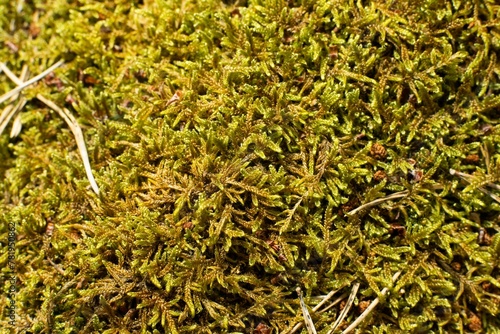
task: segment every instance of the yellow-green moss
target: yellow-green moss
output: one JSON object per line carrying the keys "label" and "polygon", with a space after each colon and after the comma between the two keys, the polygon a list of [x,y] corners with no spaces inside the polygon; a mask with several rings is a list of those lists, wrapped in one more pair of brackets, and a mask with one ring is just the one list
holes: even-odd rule
{"label": "yellow-green moss", "polygon": [[[293,1],[268,0],[238,1],[0,1],[0,60],[18,75],[25,64],[34,76],[61,58],[67,62],[51,77],[24,91],[29,100],[22,113],[23,129],[18,139],[0,136],[0,233],[1,333],[9,333],[7,279],[13,275],[7,263],[9,223],[16,224],[16,327],[21,333],[250,333],[261,322],[280,334],[302,318],[295,288],[301,286],[311,307],[315,297],[339,288],[348,293],[354,283],[362,284],[355,305],[381,297],[382,302],[361,326],[363,333],[458,333],[480,329],[492,333],[500,332],[500,205],[478,188],[500,181],[500,7],[495,0]],[[91,191],[73,136],[63,121],[33,97],[39,92],[76,114],[83,129],[100,196]],[[407,189],[410,194],[349,216],[345,213],[373,200]],[[318,331],[325,333],[341,311],[337,307],[312,317]],[[471,185],[448,173],[450,168],[474,175]],[[15,86],[0,72],[0,94]],[[354,306],[345,321],[352,322],[363,310]],[[399,270],[403,275],[393,284],[391,278]],[[391,288],[388,297],[380,294],[384,287]]]}

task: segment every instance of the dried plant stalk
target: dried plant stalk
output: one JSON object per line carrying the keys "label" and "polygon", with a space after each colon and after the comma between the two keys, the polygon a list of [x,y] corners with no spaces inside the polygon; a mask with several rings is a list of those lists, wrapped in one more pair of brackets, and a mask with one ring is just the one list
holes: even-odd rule
{"label": "dried plant stalk", "polygon": [[[377,296],[362,314],[347,328],[341,334],[345,334],[349,333],[357,327],[372,311],[378,304],[380,300]],[[394,283],[401,274],[401,271],[398,271],[393,275],[392,280]],[[382,295],[384,295],[390,290],[386,287],[381,292]]]}
{"label": "dried plant stalk", "polygon": [[57,68],[61,66],[65,62],[62,60],[59,61],[40,74],[29,80],[25,82],[8,92],[1,96],[0,97],[0,103],[2,103],[6,101],[20,92],[25,88],[34,83],[38,81],[50,73]]}
{"label": "dried plant stalk", "polygon": [[347,215],[353,215],[361,210],[371,207],[375,206],[383,202],[398,198],[406,197],[409,193],[408,189],[404,191],[398,192],[387,196],[382,198],[377,199],[363,205],[355,209],[348,212]]}
{"label": "dried plant stalk", "polygon": [[304,319],[305,324],[309,334],[316,334],[317,332],[315,328],[314,324],[309,313],[307,309],[307,307],[303,299],[301,289],[297,287],[297,292],[299,296],[301,308]]}
{"label": "dried plant stalk", "polygon": [[[313,308],[313,311],[318,311],[332,296],[336,294],[339,290],[334,290],[327,294],[324,299]],[[296,324],[288,334],[292,334],[296,332],[303,327],[304,322],[299,322],[301,323]],[[323,312],[323,310],[319,312]]]}
{"label": "dried plant stalk", "polygon": [[[21,100],[15,105],[11,104],[4,108],[4,109],[0,115],[0,136],[10,121],[24,106],[26,102],[25,98],[21,98]],[[28,76],[28,70],[27,66],[23,66],[21,77],[21,79],[14,75],[4,63],[0,63],[0,70],[4,72],[16,85],[22,85]],[[17,125],[17,129],[14,125],[11,134],[11,138],[13,137],[13,133],[20,131],[19,125]],[[20,94],[18,93],[11,96],[11,101],[13,102],[19,98]]]}
{"label": "dried plant stalk", "polygon": [[349,294],[347,293],[345,293],[341,295],[336,299],[329,305],[323,309],[317,312],[319,313],[323,313],[327,311],[339,303],[346,298],[347,298]]}
{"label": "dried plant stalk", "polygon": [[326,333],[328,334],[332,334],[335,330],[342,322],[352,306],[353,303],[358,290],[360,285],[359,283],[355,283],[353,287],[350,295],[346,305],[342,311],[338,318],[333,325],[331,330]]}
{"label": "dried plant stalk", "polygon": [[5,108],[0,116],[0,135],[1,135],[12,118],[13,117],[23,108],[26,102],[26,100],[23,96],[18,102],[16,105],[9,105]]}
{"label": "dried plant stalk", "polygon": [[[474,176],[472,175],[460,172],[453,169],[449,169],[451,170],[449,171],[451,175],[456,175],[467,182],[471,182],[471,181]],[[500,203],[500,197],[494,194],[488,190],[483,187],[477,187],[477,189],[489,196],[494,200]],[[499,190],[500,190],[500,186],[496,184],[490,182],[486,185],[494,189]]]}
{"label": "dried plant stalk", "polygon": [[93,176],[86,147],[82,131],[77,121],[71,113],[66,109],[60,109],[57,105],[40,94],[37,94],[37,98],[49,107],[55,111],[63,118],[70,128],[74,135],[80,152],[81,157],[83,161],[85,170],[90,183],[93,190],[96,194],[99,194],[99,189],[95,180]]}

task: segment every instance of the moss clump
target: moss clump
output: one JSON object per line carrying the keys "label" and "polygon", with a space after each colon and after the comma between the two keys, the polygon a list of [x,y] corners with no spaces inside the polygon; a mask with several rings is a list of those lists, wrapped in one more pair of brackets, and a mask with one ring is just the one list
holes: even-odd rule
{"label": "moss clump", "polygon": [[[3,254],[8,254],[9,223],[16,224],[16,326],[20,332],[49,333],[111,333],[140,332],[197,333],[248,332],[268,326],[274,333],[286,331],[302,318],[295,288],[301,286],[307,303],[314,306],[314,297],[339,288],[348,293],[354,283],[360,283],[360,291],[346,322],[352,322],[373,298],[381,297],[381,303],[361,326],[366,333],[500,331],[500,206],[493,192],[479,191],[500,181],[500,66],[500,6],[494,1],[257,1],[92,1],[14,2],[4,0],[0,2],[0,59],[17,75],[25,63],[35,75],[62,57],[67,62],[51,77],[24,91],[28,101],[22,113],[23,130],[18,140],[0,136],[0,193],[0,240]],[[33,98],[39,92],[76,114],[83,128],[100,195],[91,193],[73,136],[62,120]],[[1,327],[8,331],[8,256],[0,258],[4,292],[0,299]],[[327,312],[311,314],[317,329],[326,332],[341,310],[334,307]],[[408,195],[348,215],[349,210],[404,190]],[[7,77],[0,74],[1,92],[14,88]],[[450,168],[473,176],[461,178],[449,173]],[[397,272],[403,273],[394,284],[391,278]],[[382,297],[385,286],[391,293]]]}

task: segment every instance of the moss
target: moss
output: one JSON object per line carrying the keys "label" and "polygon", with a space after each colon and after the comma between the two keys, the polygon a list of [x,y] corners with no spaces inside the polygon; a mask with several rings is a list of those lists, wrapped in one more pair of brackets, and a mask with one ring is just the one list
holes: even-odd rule
{"label": "moss", "polygon": [[[482,191],[500,181],[500,70],[498,59],[500,47],[500,6],[493,1],[270,1],[42,1],[18,2],[0,0],[0,58],[17,76],[26,64],[34,77],[61,58],[66,62],[54,75],[23,91],[28,101],[22,112],[23,129],[18,139],[0,135],[0,239],[2,254],[8,254],[9,223],[16,225],[16,325],[19,332],[91,333],[201,333],[248,332],[265,328],[273,333],[286,331],[302,318],[296,287],[302,287],[306,303],[313,307],[316,297],[337,289],[349,293],[353,284],[360,283],[359,293],[345,321],[350,324],[376,296],[382,302],[360,326],[365,333],[496,331],[500,330],[500,236],[498,190]],[[72,133],[58,116],[34,98],[39,92],[76,115],[83,131],[100,194],[92,193]],[[1,328],[7,333],[11,268],[5,255],[0,257],[2,275]],[[337,306],[324,313],[311,313],[316,329],[326,332],[341,311]],[[353,209],[395,193],[400,195],[349,215]],[[7,92],[15,85],[0,73],[0,92]],[[450,175],[450,168],[472,176]],[[393,284],[391,277],[399,271],[402,276]]]}

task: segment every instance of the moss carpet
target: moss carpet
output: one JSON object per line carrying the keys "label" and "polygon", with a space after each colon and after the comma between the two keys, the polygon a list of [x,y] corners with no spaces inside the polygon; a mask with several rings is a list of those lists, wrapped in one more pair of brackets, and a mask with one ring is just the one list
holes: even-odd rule
{"label": "moss carpet", "polygon": [[[61,59],[65,64],[21,92],[26,101],[18,116],[13,116],[0,137],[0,329],[0,333],[287,333],[304,318],[296,287],[301,287],[305,306],[318,333],[329,333],[355,286],[359,288],[335,333],[344,331],[377,299],[379,303],[353,331],[360,333],[500,333],[500,4],[493,0],[450,0],[328,1],[298,0],[180,1],[0,0],[0,60],[5,68],[0,74],[0,95],[11,91],[22,78],[33,78]],[[72,114],[81,128],[99,193],[93,191],[72,129],[40,96]],[[15,107],[19,100],[2,102],[0,109]],[[323,299],[325,305],[312,310]]]}

